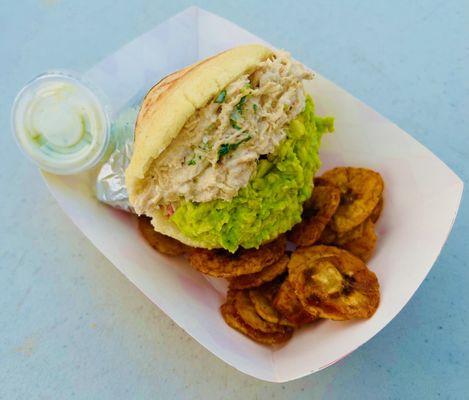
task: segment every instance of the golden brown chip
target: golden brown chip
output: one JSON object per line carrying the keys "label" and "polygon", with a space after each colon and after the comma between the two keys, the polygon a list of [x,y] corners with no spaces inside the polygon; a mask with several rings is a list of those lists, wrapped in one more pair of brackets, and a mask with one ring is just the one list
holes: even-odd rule
{"label": "golden brown chip", "polygon": [[265,333],[255,329],[245,323],[237,313],[235,308],[232,302],[228,301],[220,307],[221,313],[226,323],[231,327],[257,342],[268,345],[274,345],[283,343],[289,340],[293,333],[293,329],[287,329],[282,332],[277,332]]}
{"label": "golden brown chip", "polygon": [[240,290],[235,294],[234,301],[234,305],[237,313],[241,318],[244,322],[253,328],[262,332],[267,333],[283,332],[288,329],[288,328],[277,323],[273,323],[265,320],[260,317],[257,312],[250,298],[247,290]]}
{"label": "golden brown chip", "polygon": [[249,296],[258,315],[263,319],[269,322],[275,323],[277,324],[295,327],[295,325],[289,321],[278,312],[273,305],[274,299],[280,287],[281,282],[270,282],[260,287],[249,290]]}
{"label": "golden brown chip", "polygon": [[317,244],[328,244],[341,246],[342,244],[352,240],[360,238],[363,234],[364,228],[364,223],[358,225],[352,229],[346,232],[340,234],[334,231],[329,225],[325,228],[318,241]]}
{"label": "golden brown chip", "polygon": [[376,245],[377,239],[376,232],[375,234],[374,224],[369,217],[362,225],[362,232],[361,236],[352,239],[344,242],[341,245],[342,248],[348,251],[359,258],[364,262],[367,262],[371,257],[374,251]]}
{"label": "golden brown chip", "polygon": [[339,167],[328,171],[322,175],[322,179],[327,181],[339,188],[341,192],[341,197],[340,204],[332,218],[330,226],[333,230],[339,233],[344,233],[354,228],[368,218],[377,205],[382,196],[384,185],[383,181],[379,173],[365,168]]}
{"label": "golden brown chip", "polygon": [[246,291],[232,290],[228,290],[226,301],[220,308],[223,318],[228,325],[254,340],[260,343],[273,345],[285,342],[290,339],[293,333],[293,328],[278,326],[278,328],[265,332],[255,328],[244,320],[238,312],[236,302],[239,301],[239,294],[241,293],[246,297],[241,297],[241,307],[243,307],[243,314],[248,314],[248,320],[258,325],[262,323],[256,317],[251,315],[252,311],[246,312],[244,309],[245,307],[250,308],[250,307],[246,300],[250,301]]}
{"label": "golden brown chip", "polygon": [[258,315],[264,320],[272,323],[279,324],[280,319],[281,317],[277,311],[273,306],[267,297],[262,292],[257,289],[250,289],[249,292],[249,296],[251,300]]}
{"label": "golden brown chip", "polygon": [[374,273],[370,271],[362,261],[348,252],[335,247],[320,245],[306,248],[300,248],[293,253],[289,265],[289,279],[301,303],[307,311],[314,315],[319,314],[320,317],[336,320],[344,320],[360,318],[368,318],[372,316],[378,307],[380,298],[378,281]]}
{"label": "golden brown chip", "polygon": [[303,220],[293,228],[288,237],[288,239],[299,246],[308,246],[314,244],[319,238],[324,229],[336,211],[341,198],[341,192],[337,187],[330,185],[316,185],[313,190],[311,198],[305,203],[303,215]]}
{"label": "golden brown chip", "polygon": [[268,266],[256,273],[249,274],[243,275],[233,278],[230,282],[230,288],[235,289],[243,289],[256,287],[260,286],[265,283],[274,280],[278,276],[284,273],[287,269],[289,258],[286,254],[281,259]]}
{"label": "golden brown chip", "polygon": [[286,242],[283,235],[273,241],[263,245],[258,249],[242,249],[233,254],[229,253],[228,251],[219,249],[215,250],[199,249],[193,249],[189,257],[190,264],[196,269],[203,273],[217,277],[232,278],[241,275],[255,273],[272,264],[279,260],[284,254]]}
{"label": "golden brown chip", "polygon": [[370,215],[370,218],[373,223],[376,223],[381,215],[384,205],[384,200],[382,195],[378,203]]}
{"label": "golden brown chip", "polygon": [[377,238],[374,227],[374,223],[371,221],[371,216],[361,224],[351,230],[339,235],[327,226],[318,242],[320,244],[336,245],[350,252],[365,262],[370,259],[376,246]]}
{"label": "golden brown chip", "polygon": [[368,219],[362,223],[350,230],[341,234],[340,234],[336,232],[336,236],[333,243],[339,246],[339,247],[348,242],[358,239],[364,235],[364,232],[365,224]]}
{"label": "golden brown chip", "polygon": [[332,244],[336,241],[337,237],[337,232],[333,231],[329,224],[328,223],[321,234],[320,238],[318,239],[317,244]]}
{"label": "golden brown chip", "polygon": [[312,322],[319,317],[313,317],[310,313],[306,312],[296,295],[293,288],[287,278],[282,284],[274,299],[273,304],[276,309],[289,321],[297,327]]}
{"label": "golden brown chip", "polygon": [[138,216],[138,226],[140,231],[145,239],[154,249],[163,254],[174,256],[181,255],[189,252],[191,248],[175,239],[168,236],[162,234],[156,231],[151,223],[151,219],[145,216]]}

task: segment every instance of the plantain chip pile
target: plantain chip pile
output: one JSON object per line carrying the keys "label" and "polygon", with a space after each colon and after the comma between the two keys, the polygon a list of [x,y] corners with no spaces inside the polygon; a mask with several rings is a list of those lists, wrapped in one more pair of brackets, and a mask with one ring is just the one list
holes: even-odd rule
{"label": "plantain chip pile", "polygon": [[[365,264],[372,256],[377,243],[375,226],[382,212],[384,183],[380,174],[367,168],[340,167],[329,170],[314,180],[314,187],[311,197],[304,205],[302,220],[287,233],[257,249],[240,249],[234,254],[222,249],[209,250],[189,247],[173,239],[155,232],[148,217],[139,217],[138,224],[142,235],[153,248],[166,255],[187,255],[192,267],[206,275],[228,279],[229,285],[226,301],[220,308],[221,314],[228,325],[256,342],[270,346],[284,344],[292,337],[294,330],[306,325],[311,326],[322,319],[338,320],[369,319],[378,308],[380,300],[380,289],[377,277]],[[287,252],[286,238],[297,247],[294,252]]]}

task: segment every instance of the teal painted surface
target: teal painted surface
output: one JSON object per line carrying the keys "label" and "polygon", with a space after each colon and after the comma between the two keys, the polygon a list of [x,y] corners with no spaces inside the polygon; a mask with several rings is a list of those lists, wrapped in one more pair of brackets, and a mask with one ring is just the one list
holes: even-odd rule
{"label": "teal painted surface", "polygon": [[[85,70],[115,49],[193,3],[186,1],[17,1],[1,0],[0,5],[0,158],[2,162],[0,173],[0,399],[136,399],[241,398],[342,399],[467,398],[469,391],[469,200],[464,195],[458,219],[437,263],[410,303],[379,335],[341,362],[317,374],[287,384],[270,384],[245,376],[223,363],[192,340],[134,287],[88,242],[59,209],[40,179],[38,171],[21,156],[9,133],[9,109],[14,96],[24,83],[39,72],[55,67]],[[444,160],[467,184],[469,179],[469,3],[462,1],[278,1],[269,8],[266,2],[237,2],[200,1],[195,4],[228,18],[279,47],[288,48],[295,56],[344,88],[402,127]]]}

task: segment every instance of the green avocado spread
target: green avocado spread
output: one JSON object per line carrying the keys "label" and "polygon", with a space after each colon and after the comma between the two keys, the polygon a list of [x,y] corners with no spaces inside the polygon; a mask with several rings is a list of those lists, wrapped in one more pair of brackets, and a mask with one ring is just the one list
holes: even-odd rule
{"label": "green avocado spread", "polygon": [[322,118],[315,116],[313,100],[308,95],[304,110],[290,124],[287,130],[287,136],[273,153],[259,160],[257,170],[246,187],[239,190],[238,194],[230,201],[216,200],[203,203],[184,201],[180,204],[171,218],[183,234],[211,248],[224,248],[234,253],[239,246],[246,248],[257,248],[263,243],[273,239],[290,228],[301,220],[303,202],[311,196],[313,176],[320,166],[318,151],[323,133],[333,131],[333,118],[329,117]]}

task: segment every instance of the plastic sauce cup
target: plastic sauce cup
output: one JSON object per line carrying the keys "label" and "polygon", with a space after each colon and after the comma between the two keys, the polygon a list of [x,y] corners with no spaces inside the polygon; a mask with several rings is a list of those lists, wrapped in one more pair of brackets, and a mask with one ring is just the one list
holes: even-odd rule
{"label": "plastic sauce cup", "polygon": [[14,102],[11,114],[12,128],[17,142],[26,155],[41,168],[52,173],[64,175],[75,174],[93,168],[103,156],[109,143],[110,133],[110,120],[104,103],[94,90],[74,73],[58,71],[42,74],[30,81],[19,93]]}

